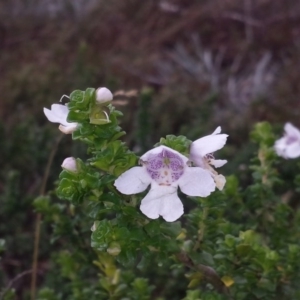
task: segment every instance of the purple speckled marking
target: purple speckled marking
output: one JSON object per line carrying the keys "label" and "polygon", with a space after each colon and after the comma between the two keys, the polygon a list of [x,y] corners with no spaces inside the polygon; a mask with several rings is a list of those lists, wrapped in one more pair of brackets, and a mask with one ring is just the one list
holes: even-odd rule
{"label": "purple speckled marking", "polygon": [[288,145],[292,144],[298,140],[299,139],[295,136],[288,135],[286,140],[286,144]]}
{"label": "purple speckled marking", "polygon": [[163,149],[159,154],[155,154],[151,155],[146,163],[146,167],[147,171],[153,180],[154,180],[160,185],[170,185],[181,177],[184,171],[184,163],[180,156],[170,151]]}
{"label": "purple speckled marking", "polygon": [[211,153],[207,154],[206,153],[205,157],[209,162],[211,159],[215,159],[213,154]]}

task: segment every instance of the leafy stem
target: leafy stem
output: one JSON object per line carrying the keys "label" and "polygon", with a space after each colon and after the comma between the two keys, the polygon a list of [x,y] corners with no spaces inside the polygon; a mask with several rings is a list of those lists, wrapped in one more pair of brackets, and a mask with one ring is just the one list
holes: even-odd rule
{"label": "leafy stem", "polygon": [[199,248],[203,240],[205,232],[206,226],[205,222],[207,218],[209,212],[209,208],[208,206],[204,206],[202,216],[200,222],[199,221],[198,237],[193,249],[195,251]]}

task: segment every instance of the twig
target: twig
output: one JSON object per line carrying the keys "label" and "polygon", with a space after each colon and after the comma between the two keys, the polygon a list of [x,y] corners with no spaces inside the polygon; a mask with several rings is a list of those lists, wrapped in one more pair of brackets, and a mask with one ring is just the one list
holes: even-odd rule
{"label": "twig", "polygon": [[[32,268],[31,289],[31,300],[35,300],[36,290],[37,268],[38,259],[39,251],[40,231],[41,225],[41,213],[38,213],[36,217],[36,221],[34,239],[34,248],[33,257]],[[40,191],[40,195],[44,195],[45,193],[46,185],[48,177],[49,177],[50,169],[52,163],[57,150],[59,144],[62,139],[63,135],[62,133],[57,140],[50,154],[45,171]]]}
{"label": "twig", "polygon": [[9,282],[5,289],[3,290],[0,296],[0,300],[4,299],[5,294],[9,291],[15,282],[19,280],[20,278],[24,277],[24,276],[29,274],[32,273],[32,269],[25,271],[19,274]]}
{"label": "twig", "polygon": [[246,24],[248,25],[246,26],[261,27],[263,26],[263,23],[260,21],[254,19],[248,16],[247,17],[241,14],[232,12],[226,12],[222,14],[223,19],[224,18],[228,18],[234,20],[239,21]]}
{"label": "twig", "polygon": [[[244,0],[244,8],[245,18],[249,19],[247,20],[251,19],[252,11],[252,0]],[[248,22],[245,22],[245,33],[246,39],[249,44],[253,41],[253,29],[251,25],[250,26]]]}
{"label": "twig", "polygon": [[232,300],[232,297],[230,295],[229,290],[220,278],[219,276],[213,268],[202,264],[199,264],[195,265],[193,261],[191,259],[186,252],[181,252],[176,255],[177,259],[181,262],[186,266],[192,269],[199,271],[203,276],[206,281],[213,285],[217,292],[221,293],[219,294],[224,294],[228,296],[229,297],[227,298]]}

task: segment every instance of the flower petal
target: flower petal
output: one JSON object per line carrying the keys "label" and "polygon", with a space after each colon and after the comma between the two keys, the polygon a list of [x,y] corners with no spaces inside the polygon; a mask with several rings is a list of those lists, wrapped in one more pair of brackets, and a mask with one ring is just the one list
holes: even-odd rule
{"label": "flower petal", "polygon": [[292,158],[296,158],[300,156],[300,141],[294,133],[294,135],[286,134],[285,136],[281,138],[276,141],[274,147],[277,154],[277,155],[282,157],[286,159]]}
{"label": "flower petal", "polygon": [[69,157],[65,159],[62,164],[61,167],[72,172],[77,172],[77,166],[76,159],[73,157]]}
{"label": "flower petal", "polygon": [[276,152],[278,156],[281,156],[285,158],[285,152],[287,144],[286,139],[287,138],[283,137],[279,139],[275,142],[275,143],[274,147]]}
{"label": "flower petal", "polygon": [[66,105],[58,104],[52,104],[51,106],[51,110],[44,108],[44,112],[49,121],[55,123],[59,123],[63,125],[68,125],[67,118],[69,111],[68,107]]}
{"label": "flower petal", "polygon": [[226,178],[221,174],[217,174],[219,175],[215,175],[214,178],[214,179],[216,186],[220,191],[223,190],[224,187],[226,182]]}
{"label": "flower petal", "polygon": [[69,111],[68,107],[65,105],[58,104],[54,104],[52,105],[51,106],[51,110],[44,108],[44,113],[50,122],[56,123],[60,123],[59,130],[66,134],[72,133],[72,132],[76,130],[78,124],[74,122],[75,123],[71,123],[67,122],[67,118]]}
{"label": "flower petal", "polygon": [[113,95],[110,90],[105,87],[101,87],[103,88],[98,88],[96,91],[96,101],[99,103],[105,103],[111,101],[113,99]]}
{"label": "flower petal", "polygon": [[216,185],[214,181],[210,172],[198,167],[192,167],[194,168],[189,167],[191,168],[187,168],[182,176],[178,181],[178,184],[182,192],[190,196],[196,196],[205,197],[215,190]]}
{"label": "flower petal", "polygon": [[145,190],[151,182],[151,178],[143,167],[134,167],[125,172],[117,178],[114,184],[117,189],[122,193],[127,195],[139,193]]}
{"label": "flower petal", "polygon": [[300,142],[296,142],[290,145],[286,146],[285,152],[285,156],[288,158],[296,158],[300,156]]}
{"label": "flower petal", "polygon": [[43,108],[44,113],[49,121],[53,123],[60,123],[61,120],[60,119],[54,112],[46,108]]}
{"label": "flower petal", "polygon": [[215,135],[221,133],[221,128],[219,125],[211,135]]}
{"label": "flower petal", "polygon": [[190,148],[191,157],[195,157],[197,161],[198,156],[204,157],[207,154],[212,153],[220,149],[225,145],[228,135],[226,134],[215,134],[213,135],[209,135],[201,138],[195,141],[191,144],[191,150]]}
{"label": "flower petal", "polygon": [[167,222],[172,222],[176,221],[179,217],[183,215],[184,211],[183,205],[177,194],[177,190],[176,192],[172,194],[166,195],[162,201],[162,204],[160,214]]}
{"label": "flower petal", "polygon": [[184,163],[186,163],[188,162],[188,158],[177,151],[165,146],[158,146],[148,151],[143,155],[139,158],[143,161],[147,161],[150,156],[159,154],[160,153],[164,150],[166,150],[173,153],[178,156],[182,159]]}
{"label": "flower petal", "polygon": [[64,133],[67,134],[69,134],[75,131],[77,127],[78,124],[76,123],[68,123],[70,124],[66,126],[62,125],[59,126],[59,130]]}
{"label": "flower petal", "polygon": [[216,168],[217,168],[221,167],[227,163],[227,160],[221,160],[211,159],[210,162],[210,164],[214,166]]}
{"label": "flower petal", "polygon": [[178,197],[177,192],[177,187],[167,186],[160,186],[154,183],[151,188],[149,192],[142,200],[140,208],[143,213],[149,218],[154,219],[158,218],[161,215],[167,222],[172,222],[178,219],[183,213],[183,207],[182,203]]}
{"label": "flower petal", "polygon": [[69,109],[68,109],[67,105],[56,104],[52,104],[51,107],[51,111],[53,111],[53,113],[57,115],[57,117],[61,120],[61,124],[66,125],[68,124],[67,119],[69,113]]}
{"label": "flower petal", "polygon": [[294,136],[298,138],[299,140],[300,138],[300,131],[294,126],[290,123],[286,123],[284,127],[284,129],[287,135],[290,136]]}

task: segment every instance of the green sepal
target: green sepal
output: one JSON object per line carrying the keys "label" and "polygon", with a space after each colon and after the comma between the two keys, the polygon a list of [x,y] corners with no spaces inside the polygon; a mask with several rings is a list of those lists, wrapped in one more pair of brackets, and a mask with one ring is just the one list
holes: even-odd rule
{"label": "green sepal", "polygon": [[92,124],[99,125],[103,125],[111,122],[106,111],[106,107],[101,105],[97,105],[97,104],[92,106],[91,111],[89,117],[91,125]]}

